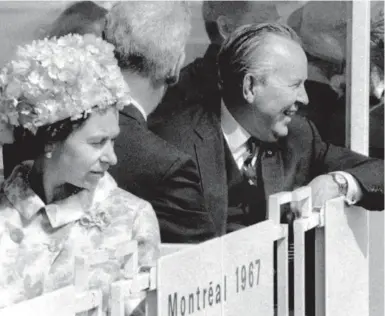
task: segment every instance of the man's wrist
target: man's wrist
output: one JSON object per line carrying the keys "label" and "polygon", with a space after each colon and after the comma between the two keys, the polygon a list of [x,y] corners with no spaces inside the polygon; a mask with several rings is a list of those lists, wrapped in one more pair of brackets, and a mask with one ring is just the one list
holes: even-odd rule
{"label": "man's wrist", "polygon": [[340,171],[336,171],[338,172],[333,172],[329,174],[333,177],[333,181],[338,185],[340,192],[340,194],[344,196],[345,197],[345,201],[348,205],[352,205],[357,203],[362,197],[362,192],[360,187],[356,179],[350,174],[346,172]]}

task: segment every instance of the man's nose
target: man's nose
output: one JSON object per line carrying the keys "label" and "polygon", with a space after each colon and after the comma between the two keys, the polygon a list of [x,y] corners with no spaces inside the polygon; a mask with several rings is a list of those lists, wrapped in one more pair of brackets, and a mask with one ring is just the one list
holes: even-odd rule
{"label": "man's nose", "polygon": [[117,163],[117,157],[115,153],[114,147],[114,143],[110,141],[108,145],[105,148],[104,154],[102,156],[102,160],[104,163],[108,163],[110,166],[118,164]]}
{"label": "man's nose", "polygon": [[306,90],[304,84],[302,84],[299,91],[297,98],[297,102],[301,103],[302,104],[307,105],[309,102],[308,96],[306,92]]}

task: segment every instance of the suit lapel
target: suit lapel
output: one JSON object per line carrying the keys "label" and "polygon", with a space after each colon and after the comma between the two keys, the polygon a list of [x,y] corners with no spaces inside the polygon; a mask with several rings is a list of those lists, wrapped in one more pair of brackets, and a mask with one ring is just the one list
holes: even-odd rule
{"label": "suit lapel", "polygon": [[195,138],[195,152],[202,183],[203,190],[207,209],[211,213],[218,232],[222,235],[226,233],[227,213],[228,196],[224,148],[224,143],[221,130],[219,117],[216,111],[207,110],[207,107],[202,107],[202,111],[198,117],[194,126]]}

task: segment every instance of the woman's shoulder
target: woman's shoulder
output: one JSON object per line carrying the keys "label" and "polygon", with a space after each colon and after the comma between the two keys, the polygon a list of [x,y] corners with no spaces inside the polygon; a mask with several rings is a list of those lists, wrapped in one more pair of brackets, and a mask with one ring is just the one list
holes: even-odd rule
{"label": "woman's shoulder", "polygon": [[141,210],[149,210],[153,211],[151,204],[147,201],[133,194],[118,187],[111,191],[108,197],[104,202],[108,205],[110,209],[118,210],[125,213],[129,212],[134,214]]}
{"label": "woman's shoulder", "polygon": [[138,208],[142,208],[147,206],[151,206],[151,204],[147,201],[137,196],[136,195],[121,188],[118,187],[113,190],[112,195],[114,195],[118,197],[123,201],[121,202],[129,202],[129,204],[134,206]]}

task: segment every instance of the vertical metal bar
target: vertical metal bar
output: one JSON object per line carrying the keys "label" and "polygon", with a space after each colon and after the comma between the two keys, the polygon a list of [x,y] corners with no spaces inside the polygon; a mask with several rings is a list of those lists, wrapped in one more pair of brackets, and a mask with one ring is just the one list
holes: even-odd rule
{"label": "vertical metal bar", "polygon": [[315,297],[316,301],[315,308],[315,316],[325,316],[326,309],[325,306],[326,302],[325,295],[325,227],[320,227],[315,229]]}
{"label": "vertical metal bar", "polygon": [[346,130],[346,145],[351,149],[364,155],[368,155],[369,143],[369,73],[370,51],[369,45],[370,41],[370,1],[355,0],[347,2],[348,12],[347,30],[346,71]]}
{"label": "vertical metal bar", "polygon": [[305,316],[305,230],[305,219],[298,219],[293,222],[294,228],[294,295],[295,299],[294,304],[294,316]]}
{"label": "vertical metal bar", "polygon": [[277,241],[277,300],[278,306],[277,316],[284,316],[288,315],[289,309],[289,303],[288,298],[289,290],[289,286],[288,255],[288,225],[282,225],[283,229],[284,229],[285,237]]}

